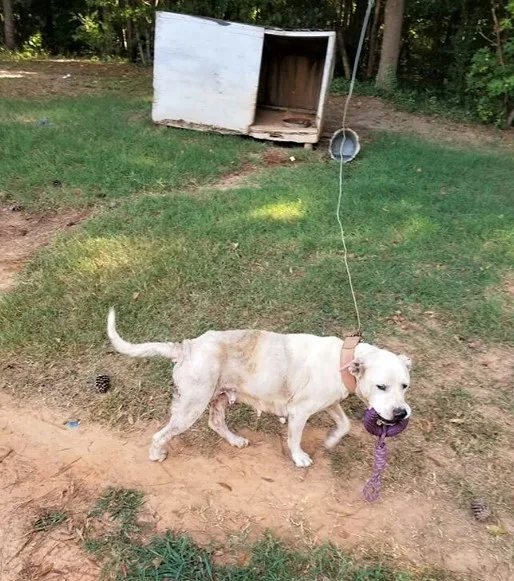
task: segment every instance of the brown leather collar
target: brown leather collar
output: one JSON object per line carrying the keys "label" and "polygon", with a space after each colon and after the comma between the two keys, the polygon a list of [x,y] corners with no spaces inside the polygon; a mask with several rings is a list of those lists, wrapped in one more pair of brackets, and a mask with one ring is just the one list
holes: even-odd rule
{"label": "brown leather collar", "polygon": [[355,349],[362,339],[358,336],[349,336],[344,339],[340,357],[340,370],[341,378],[345,386],[349,391],[351,393],[355,393],[357,384],[356,379],[350,372],[347,365],[355,358]]}

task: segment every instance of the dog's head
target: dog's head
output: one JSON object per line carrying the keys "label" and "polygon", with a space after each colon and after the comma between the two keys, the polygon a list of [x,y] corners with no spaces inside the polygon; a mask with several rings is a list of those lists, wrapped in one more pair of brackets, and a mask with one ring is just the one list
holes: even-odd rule
{"label": "dog's head", "polygon": [[397,355],[389,351],[381,349],[374,349],[361,357],[354,359],[348,369],[356,379],[356,394],[367,403],[369,408],[374,408],[384,421],[394,423],[411,416],[411,409],[405,400],[406,392],[410,385],[410,375],[411,359],[405,355]]}

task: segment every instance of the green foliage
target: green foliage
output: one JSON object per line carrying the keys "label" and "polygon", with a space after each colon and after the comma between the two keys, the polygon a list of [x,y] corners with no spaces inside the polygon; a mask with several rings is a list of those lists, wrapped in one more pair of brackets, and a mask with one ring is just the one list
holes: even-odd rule
{"label": "green foliage", "polygon": [[77,17],[79,24],[74,35],[74,39],[82,43],[88,53],[95,55],[97,54],[104,55],[117,55],[120,51],[118,42],[112,24],[109,22],[101,24],[98,17],[98,11],[93,11],[86,15],[79,14]]}
{"label": "green foliage", "polygon": [[48,52],[44,48],[43,38],[42,33],[38,31],[26,40],[20,52],[22,57],[26,58],[43,57],[48,56]]}
{"label": "green foliage", "polygon": [[473,58],[472,66],[468,78],[468,90],[476,95],[478,116],[485,121],[491,121],[500,126],[504,126],[510,112],[514,106],[514,37],[505,41],[504,48],[505,63],[501,64],[494,50],[487,48],[480,49]]}
{"label": "green foliage", "polygon": [[506,14],[502,21],[493,46],[482,48],[475,53],[469,73],[467,77],[468,91],[476,97],[476,106],[479,117],[485,121],[491,121],[502,127],[505,124],[514,108],[514,2],[511,1],[507,8]]}

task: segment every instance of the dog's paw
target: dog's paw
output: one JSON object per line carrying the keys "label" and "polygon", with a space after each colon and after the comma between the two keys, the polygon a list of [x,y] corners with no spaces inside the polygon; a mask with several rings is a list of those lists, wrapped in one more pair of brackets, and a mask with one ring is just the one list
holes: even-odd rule
{"label": "dog's paw", "polygon": [[306,468],[304,467],[309,467],[313,462],[309,455],[302,451],[292,455],[293,460],[296,466],[299,467]]}
{"label": "dog's paw", "polygon": [[162,462],[166,459],[167,455],[167,450],[161,447],[157,447],[154,443],[150,446],[149,453],[149,458],[151,461],[158,462]]}
{"label": "dog's paw", "polygon": [[346,434],[347,433],[341,433],[343,432],[336,430],[334,430],[330,432],[325,440],[324,444],[327,450],[332,450],[338,445],[341,440]]}
{"label": "dog's paw", "polygon": [[232,446],[239,448],[243,448],[248,446],[250,442],[245,438],[241,436],[235,436],[230,442]]}
{"label": "dog's paw", "polygon": [[324,443],[326,449],[329,450],[333,450],[341,440],[341,437],[337,435],[329,435],[326,439]]}

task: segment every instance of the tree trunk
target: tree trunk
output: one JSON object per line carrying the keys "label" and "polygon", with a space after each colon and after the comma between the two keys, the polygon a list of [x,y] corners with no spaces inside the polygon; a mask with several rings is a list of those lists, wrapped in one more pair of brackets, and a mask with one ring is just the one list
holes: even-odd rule
{"label": "tree trunk", "polygon": [[352,75],[352,72],[345,45],[343,34],[341,29],[337,29],[337,42],[339,46],[339,49],[345,77],[346,79],[350,79]]}
{"label": "tree trunk", "polygon": [[376,80],[376,85],[378,88],[389,89],[393,87],[396,82],[396,76],[400,50],[401,34],[403,19],[405,0],[387,0],[385,10],[384,27],[379,67]]}
{"label": "tree trunk", "polygon": [[513,108],[508,116],[507,121],[507,128],[510,128],[514,123],[514,108]]}
{"label": "tree trunk", "polygon": [[374,15],[372,26],[370,34],[368,59],[366,72],[366,76],[368,79],[372,77],[374,70],[375,66],[376,54],[376,48],[378,37],[378,32],[379,28],[378,26],[380,18],[381,0],[376,0]]}
{"label": "tree trunk", "polygon": [[16,49],[15,38],[15,29],[13,12],[12,7],[12,0],[2,0],[3,7],[4,25],[4,33],[5,45],[8,50],[12,51]]}
{"label": "tree trunk", "polygon": [[367,7],[367,3],[361,1],[355,3],[355,9],[352,14],[349,26],[345,30],[346,47],[351,62],[354,62],[356,54],[362,27]]}

